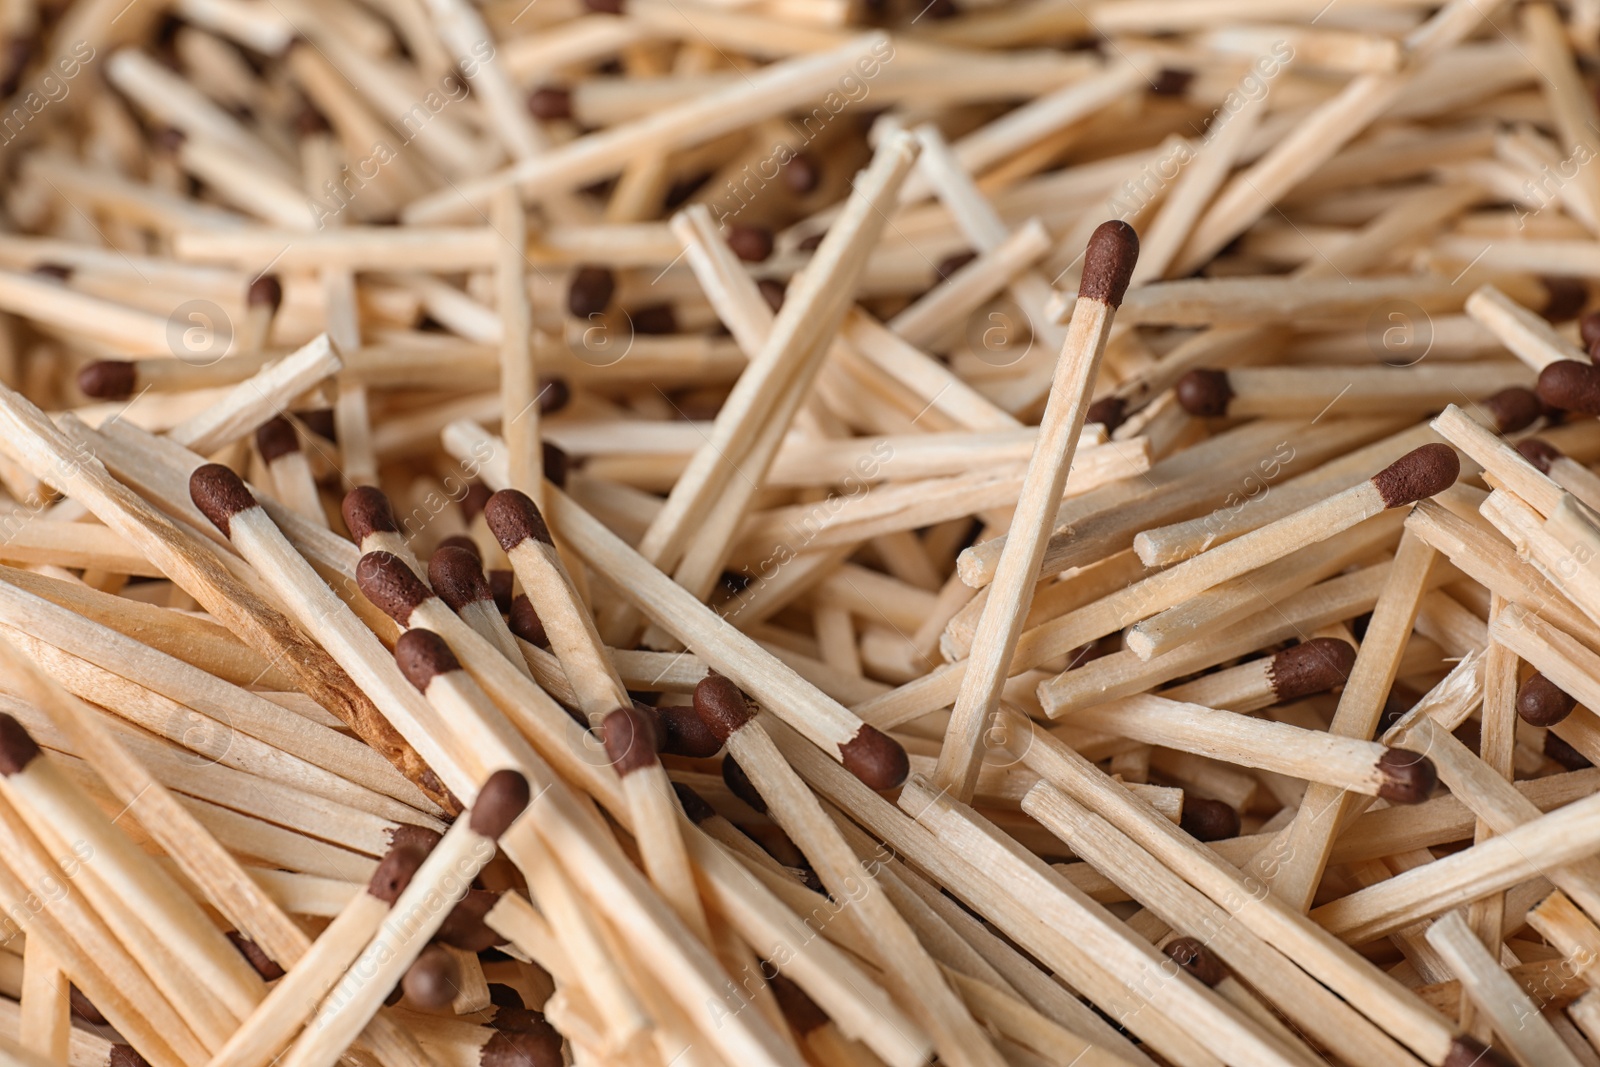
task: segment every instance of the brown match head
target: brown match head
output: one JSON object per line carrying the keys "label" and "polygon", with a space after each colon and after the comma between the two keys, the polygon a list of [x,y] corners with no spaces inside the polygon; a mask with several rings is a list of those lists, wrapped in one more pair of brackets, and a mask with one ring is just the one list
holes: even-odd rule
{"label": "brown match head", "polygon": [[780,973],[773,976],[768,982],[785,1019],[801,1038],[825,1025],[830,1021],[829,1017],[800,986]]}
{"label": "brown match head", "polygon": [[1229,969],[1212,951],[1197,939],[1190,937],[1178,937],[1167,943],[1162,949],[1165,955],[1193,977],[1208,987],[1214,987],[1230,975]]}
{"label": "brown match head", "polygon": [[107,1067],[150,1067],[149,1062],[131,1046],[123,1043],[116,1043],[111,1045],[108,1051]]}
{"label": "brown match head", "polygon": [[[541,377],[539,381],[540,387],[538,395],[539,408],[542,415],[554,414],[567,406],[572,396],[571,387],[563,377]],[[556,447],[547,443],[544,456],[548,459],[551,449]],[[561,453],[564,459],[565,454]]]}
{"label": "brown match head", "polygon": [[598,266],[583,266],[575,271],[570,282],[567,297],[567,307],[570,314],[576,318],[585,319],[604,312],[614,296],[616,285],[615,275],[609,268]]}
{"label": "brown match head", "polygon": [[1431,443],[1415,449],[1373,476],[1371,481],[1377,489],[1386,508],[1395,508],[1437,495],[1454,484],[1460,473],[1460,458],[1451,446],[1441,443]]}
{"label": "brown match head", "polygon": [[1558,724],[1569,716],[1576,706],[1576,700],[1542,674],[1535,672],[1518,689],[1515,704],[1518,716],[1530,725],[1545,728]]}
{"label": "brown match head", "polygon": [[1600,340],[1600,311],[1593,311],[1581,316],[1579,323],[1579,331],[1583,346],[1586,350],[1593,349]]}
{"label": "brown match head", "polygon": [[402,981],[405,996],[414,1004],[429,1010],[440,1010],[450,1006],[458,992],[461,978],[459,964],[454,955],[443,945],[435,944],[425,948],[407,970]]}
{"label": "brown match head", "polygon": [[1537,394],[1542,401],[1560,410],[1593,415],[1600,414],[1600,369],[1590,363],[1573,360],[1559,360],[1546,365],[1539,375],[1536,387]]}
{"label": "brown match head", "polygon": [[572,464],[569,455],[559,447],[546,441],[541,443],[542,465],[544,478],[559,488],[565,489]]}
{"label": "brown match head", "polygon": [[1498,1051],[1465,1034],[1455,1036],[1440,1067],[1515,1067],[1511,1059]]}
{"label": "brown match head", "polygon": [[1223,802],[1186,793],[1184,797],[1180,823],[1182,829],[1201,842],[1207,842],[1232,838],[1238,835],[1241,825],[1239,814],[1234,808]]}
{"label": "brown match head", "polygon": [[734,733],[754,718],[755,713],[750,707],[744,694],[734,682],[720,674],[710,672],[697,684],[693,694],[693,707],[710,733],[722,744]]}
{"label": "brown match head", "polygon": [[1493,421],[1495,430],[1501,434],[1517,432],[1532,424],[1543,413],[1543,404],[1533,391],[1518,385],[1501,390],[1481,402]]}
{"label": "brown match head", "polygon": [[69,984],[69,1001],[71,1014],[93,1025],[100,1026],[108,1025],[108,1021],[76,985]]}
{"label": "brown match head", "polygon": [[538,647],[549,647],[549,641],[547,633],[530,599],[524,594],[519,594],[513,599],[508,616],[508,626],[515,636]]}
{"label": "brown match head", "polygon": [[1380,779],[1378,795],[1391,803],[1411,805],[1421,803],[1427,800],[1437,782],[1437,772],[1431,760],[1421,754],[1397,748],[1388,748],[1378,760]]}
{"label": "brown match head", "polygon": [[764,278],[759,280],[757,284],[758,290],[770,309],[775,313],[781,310],[785,301],[787,291],[784,285],[775,279],[769,278]]}
{"label": "brown match head", "polygon": [[435,677],[461,670],[461,665],[443,638],[432,631],[416,628],[403,632],[396,642],[394,652],[397,665],[409,682],[420,692],[425,693]]}
{"label": "brown match head", "polygon": [[485,505],[483,513],[487,523],[504,550],[508,553],[530,538],[548,545],[553,544],[549,530],[537,506],[530,497],[518,490],[510,489],[494,493]]}
{"label": "brown match head", "polygon": [[230,522],[234,516],[258,506],[257,501],[236,473],[222,464],[208,463],[196,469],[189,478],[189,490],[192,503],[226,536],[230,536]]}
{"label": "brown match head", "polygon": [[481,483],[473,483],[461,500],[461,507],[466,521],[470,523],[482,512],[485,505],[492,495],[492,490]]}
{"label": "brown match head", "polygon": [[436,547],[436,551],[445,548],[459,548],[470,552],[473,556],[481,561],[481,553],[476,541],[467,534],[453,534],[441,540]]}
{"label": "brown match head", "polygon": [[1126,402],[1124,398],[1112,395],[1104,397],[1093,402],[1086,413],[1086,421],[1090,423],[1100,423],[1108,433],[1114,432],[1126,419]]}
{"label": "brown match head", "polygon": [[784,181],[790,192],[797,196],[805,196],[812,192],[819,186],[822,176],[822,169],[815,156],[803,152],[795,155],[783,164],[782,173]]}
{"label": "brown match head", "polygon": [[1518,442],[1515,446],[1517,452],[1541,473],[1548,475],[1551,466],[1556,459],[1561,458],[1562,454],[1559,450],[1541,438],[1530,437]]}
{"label": "brown match head", "polygon": [[1188,414],[1198,417],[1224,417],[1234,394],[1225,371],[1198,368],[1184,375],[1175,386],[1178,402]]}
{"label": "brown match head", "polygon": [[0,713],[0,775],[10,777],[23,771],[41,753],[38,745],[19,721],[9,714]]}
{"label": "brown match head", "polygon": [[80,369],[77,376],[77,386],[84,395],[92,398],[111,401],[124,400],[132,396],[137,386],[137,369],[133,361],[103,360],[87,364]]}
{"label": "brown match head", "polygon": [[431,557],[428,564],[428,579],[436,594],[455,611],[459,611],[470,603],[493,600],[493,595],[476,552],[459,545],[441,544]]}
{"label": "brown match head", "polygon": [[[487,578],[494,602],[504,616],[512,613],[514,605],[515,574],[512,570],[501,568],[489,570]],[[532,611],[530,602],[529,610]]]}
{"label": "brown match head", "polygon": [[686,816],[697,825],[716,816],[716,811],[703,797],[690,786],[673,781],[673,789]]}
{"label": "brown match head", "polygon": [[433,595],[406,563],[394,554],[382,551],[368,552],[359,559],[356,569],[356,584],[370,602],[402,626],[406,626],[416,607]]}
{"label": "brown match head", "polygon": [[537,89],[529,95],[527,103],[529,112],[536,118],[547,121],[569,119],[572,115],[572,99],[570,89],[553,86],[545,86]]}
{"label": "brown match head", "polygon": [[[525,1010],[525,1002],[519,992],[512,986],[503,983],[491,982],[488,986],[489,1003],[498,1008],[509,1010]],[[497,1013],[496,1023],[501,1025],[501,1018]]]}
{"label": "brown match head", "polygon": [[1355,660],[1356,650],[1345,641],[1335,638],[1314,638],[1273,655],[1267,670],[1268,679],[1278,700],[1286,701],[1324,692],[1346,682]]}
{"label": "brown match head", "polygon": [[616,771],[624,777],[635,771],[658,764],[656,728],[652,715],[631,705],[611,711],[602,721],[601,733],[606,753]]}
{"label": "brown match head", "polygon": [[1114,309],[1120,306],[1136,264],[1139,251],[1139,238],[1133,227],[1121,220],[1110,220],[1099,225],[1090,237],[1085,251],[1083,272],[1078,294],[1080,298],[1094,299]]}
{"label": "brown match head", "polygon": [[710,758],[721,749],[723,742],[706,723],[695,707],[682,705],[663,705],[654,709],[663,752],[691,758]]}
{"label": "brown match head", "polygon": [[528,782],[521,773],[510,769],[500,769],[491,774],[482,787],[471,809],[469,820],[469,827],[481,836],[497,840],[528,806],[531,796]]}
{"label": "brown match head", "polygon": [[350,491],[341,502],[341,513],[354,542],[359,546],[374,532],[399,533],[400,529],[388,498],[382,491],[372,486],[358,486]]}
{"label": "brown match head", "polygon": [[774,240],[772,232],[765,227],[736,224],[729,227],[726,236],[726,243],[739,259],[746,262],[762,262],[771,256],[774,248]]}
{"label": "brown match head", "polygon": [[282,977],[285,972],[281,966],[263,951],[257,943],[236,931],[231,931],[226,935],[235,948],[240,952],[263,979],[270,982]]}
{"label": "brown match head", "polygon": [[910,771],[909,758],[902,746],[880,730],[864,723],[852,740],[839,747],[840,761],[843,766],[871,789],[880,792],[896,788],[904,782]]}
{"label": "brown match head", "polygon": [[563,1067],[562,1038],[552,1026],[538,1031],[521,1030],[511,1031],[498,1027],[483,1048],[479,1058],[480,1067]]}
{"label": "brown match head", "polygon": [[427,856],[426,850],[414,844],[402,844],[396,843],[386,854],[377,866],[367,886],[367,891],[371,896],[392,905],[409,885],[415,873]]}
{"label": "brown match head", "polygon": [[721,763],[721,773],[724,783],[734,795],[758,813],[767,814],[768,806],[764,798],[753,782],[733,756],[725,755]]}
{"label": "brown match head", "polygon": [[299,411],[295,413],[304,429],[327,441],[337,443],[337,428],[333,411],[329,408],[317,408]]}
{"label": "brown match head", "polygon": [[250,283],[247,292],[247,306],[252,307],[266,307],[275,312],[280,307],[283,297],[283,291],[281,283],[276,275],[269,274],[258,277]]}
{"label": "brown match head", "polygon": [[285,455],[300,451],[300,443],[294,426],[284,416],[277,416],[258,427],[255,436],[257,448],[262,460],[268,464]]}
{"label": "brown match head", "polygon": [[500,893],[478,889],[469,889],[465,896],[451,910],[435,935],[438,941],[467,952],[478,953],[502,943],[503,939],[487,926],[484,919],[499,901]]}

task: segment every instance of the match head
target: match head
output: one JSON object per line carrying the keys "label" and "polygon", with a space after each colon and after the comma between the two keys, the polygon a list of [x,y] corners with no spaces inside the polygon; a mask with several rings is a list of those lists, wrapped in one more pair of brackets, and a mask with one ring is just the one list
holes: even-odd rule
{"label": "match head", "polygon": [[396,641],[394,653],[397,665],[409,682],[420,692],[425,693],[435,677],[462,670],[458,660],[442,637],[432,631],[418,628],[405,631]]}
{"label": "match head", "polygon": [[570,314],[576,318],[585,319],[604,312],[614,296],[617,278],[609,268],[598,266],[584,266],[575,271],[570,282],[567,297],[567,307]]}
{"label": "match head", "polygon": [[470,552],[473,556],[481,561],[481,552],[476,542],[468,534],[453,534],[441,540],[436,547],[436,551],[447,547],[460,548]]}
{"label": "match head", "polygon": [[519,594],[513,599],[508,616],[508,626],[515,636],[538,647],[549,647],[549,641],[547,633],[530,599],[524,594]]}
{"label": "match head", "polygon": [[381,490],[372,486],[358,486],[350,491],[341,502],[341,512],[352,539],[358,545],[362,544],[373,532],[399,533],[400,529],[388,498]]}
{"label": "match head", "polygon": [[470,486],[460,502],[461,509],[468,524],[479,516],[492,495],[492,490],[481,483],[475,483]]}
{"label": "match head", "polygon": [[288,454],[300,451],[300,445],[296,430],[289,420],[280,415],[269,420],[257,428],[255,436],[257,448],[263,462],[270,464],[276,459]]}
{"label": "match head", "polygon": [[1391,803],[1413,805],[1427,800],[1437,782],[1437,773],[1432,761],[1420,754],[1391,747],[1378,760],[1380,779],[1378,795]]}
{"label": "match head", "polygon": [[1455,1036],[1440,1067],[1514,1067],[1513,1061],[1502,1053],[1465,1034]]}
{"label": "match head", "polygon": [[527,103],[529,112],[536,118],[547,121],[569,119],[572,115],[571,104],[572,100],[570,89],[554,86],[544,86],[535,90],[529,95]]}
{"label": "match head", "polygon": [[623,776],[658,763],[656,729],[653,716],[631,705],[611,711],[601,723],[601,734],[606,754],[619,775]]}
{"label": "match head", "polygon": [[528,782],[521,773],[507,768],[492,773],[480,790],[469,816],[469,827],[481,836],[497,840],[528,806],[531,796]]}
{"label": "match head", "polygon": [[1198,417],[1222,417],[1226,415],[1229,405],[1234,394],[1225,371],[1199,368],[1190,371],[1179,380],[1176,386],[1176,395],[1179,403],[1188,414]]}
{"label": "match head", "polygon": [[1278,700],[1286,701],[1324,692],[1346,682],[1355,660],[1355,649],[1345,641],[1335,638],[1314,638],[1273,655],[1267,670],[1268,679]]}
{"label": "match head", "polygon": [[[571,388],[563,377],[540,377],[538,399],[540,414],[553,414],[565,408],[572,396]],[[565,459],[565,455],[555,446],[545,442],[543,453],[547,461],[550,457],[552,449],[557,452]]]}
{"label": "match head", "polygon": [[425,850],[413,844],[395,844],[385,855],[375,870],[367,886],[367,892],[372,896],[391,905],[409,885],[416,871],[428,855]]}
{"label": "match head", "polygon": [[494,493],[484,506],[483,513],[487,523],[504,550],[508,553],[530,538],[548,545],[554,544],[549,530],[537,506],[530,497],[518,490],[510,489]]}
{"label": "match head", "polygon": [[662,752],[692,758],[708,758],[715,755],[722,747],[722,741],[707,725],[695,707],[682,705],[662,705],[654,709]]}
{"label": "match head", "polygon": [[1595,311],[1582,315],[1579,321],[1579,332],[1585,350],[1592,350],[1600,340],[1600,311]]}
{"label": "match head", "polygon": [[872,790],[880,792],[896,788],[903,783],[910,771],[909,758],[902,746],[880,730],[864,724],[850,741],[840,746],[840,763]]}
{"label": "match head", "polygon": [[231,931],[226,935],[235,948],[242,954],[264,981],[273,981],[283,976],[285,971],[279,964],[264,952],[256,942],[236,931]]}
{"label": "match head", "polygon": [[399,823],[387,831],[390,847],[395,848],[407,847],[417,849],[426,854],[432,851],[442,839],[442,834],[429,828],[410,823]]}
{"label": "match head", "polygon": [[1517,692],[1515,704],[1518,716],[1530,725],[1537,727],[1548,727],[1556,725],[1567,718],[1576,706],[1576,701],[1542,674],[1535,672],[1523,683]]}
{"label": "match head", "polygon": [[499,901],[500,893],[478,889],[469,889],[465,896],[451,910],[435,935],[437,940],[452,947],[476,954],[496,946],[504,940],[485,924],[485,917]]}
{"label": "match head", "polygon": [[548,441],[543,441],[541,447],[543,474],[546,480],[559,488],[565,489],[572,464],[569,456],[565,451]]}
{"label": "match head", "polygon": [[356,584],[370,602],[402,626],[406,626],[416,607],[433,595],[406,563],[394,554],[382,551],[368,552],[359,559],[356,569]]}
{"label": "match head", "polygon": [[765,799],[739,763],[732,755],[725,755],[721,763],[721,773],[724,783],[734,795],[758,813],[766,814],[769,809]]}
{"label": "match head", "polygon": [[258,506],[258,502],[236,473],[222,464],[208,463],[196,469],[189,478],[189,490],[192,503],[226,536],[230,536],[230,522],[233,517]]}
{"label": "match head", "polygon": [[95,399],[114,401],[127,399],[132,396],[137,384],[137,369],[133,361],[103,360],[87,364],[80,369],[77,376],[77,384],[82,394]]}
{"label": "match head", "polygon": [[827,1024],[831,1019],[796,982],[779,973],[768,982],[785,1019],[799,1036],[803,1036]]}
{"label": "match head", "polygon": [[1180,823],[1182,829],[1201,842],[1207,842],[1232,838],[1238,835],[1241,825],[1239,814],[1233,807],[1224,802],[1185,793]]}
{"label": "match head", "polygon": [[721,745],[734,733],[756,717],[741,689],[732,680],[714,672],[709,673],[698,683],[693,694],[693,707],[707,729]]}
{"label": "match head", "polygon": [[1207,947],[1197,939],[1190,937],[1179,937],[1167,943],[1162,949],[1165,955],[1193,977],[1208,987],[1214,987],[1229,975],[1228,967]]}
{"label": "match head", "polygon": [[470,603],[493,600],[493,595],[476,552],[458,545],[442,544],[431,556],[428,565],[428,579],[436,594],[454,610],[458,612]]}
{"label": "match head", "polygon": [[1577,771],[1593,766],[1588,757],[1561,738],[1552,730],[1545,734],[1543,746],[1543,754],[1563,767],[1566,771]]}
{"label": "match head", "polygon": [[1442,492],[1454,484],[1460,473],[1459,457],[1453,448],[1444,443],[1431,443],[1417,448],[1373,476],[1371,481],[1377,489],[1386,508],[1394,508],[1414,503]]}
{"label": "match head", "polygon": [[1131,225],[1121,220],[1110,220],[1099,225],[1090,237],[1084,256],[1084,266],[1078,294],[1080,298],[1094,299],[1114,309],[1120,306],[1136,264],[1139,250],[1138,235]]}
{"label": "match head", "polygon": [[734,224],[727,230],[726,241],[731,251],[741,260],[747,262],[761,262],[770,257],[774,248],[774,240],[772,232],[764,227],[739,224]]}
{"label": "match head", "polygon": [[0,775],[10,777],[23,771],[40,753],[39,747],[19,721],[9,714],[0,713]]}
{"label": "match head", "polygon": [[250,283],[247,292],[247,306],[252,307],[265,307],[274,312],[280,307],[283,297],[282,285],[276,275],[268,274],[259,277]]}
{"label": "match head", "polygon": [[1124,398],[1112,395],[1104,397],[1092,403],[1086,414],[1086,421],[1090,423],[1100,423],[1108,433],[1114,432],[1126,419],[1126,402]]}
{"label": "match head", "polygon": [[508,1031],[498,1027],[480,1052],[479,1067],[562,1067],[564,1062],[561,1051],[563,1042],[559,1033],[552,1027],[539,1031],[520,1030]]}
{"label": "match head", "polygon": [[1543,474],[1548,475],[1550,468],[1554,461],[1563,455],[1557,448],[1540,438],[1530,437],[1517,442],[1515,446],[1517,452]]}
{"label": "match head", "polygon": [[426,1009],[437,1010],[447,1007],[453,1002],[458,992],[461,976],[458,962],[445,946],[434,944],[425,948],[407,970],[402,982],[406,997],[413,1003]]}
{"label": "match head", "polygon": [[1502,434],[1516,432],[1532,424],[1543,413],[1543,404],[1534,392],[1518,385],[1501,390],[1481,402],[1482,406],[1493,419],[1495,431]]}
{"label": "match head", "polygon": [[487,579],[496,606],[504,616],[512,612],[514,604],[515,575],[512,570],[496,567],[488,572]]}
{"label": "match head", "polygon": [[1540,372],[1536,387],[1537,394],[1542,401],[1561,410],[1593,415],[1600,414],[1600,369],[1590,363],[1573,360],[1559,360],[1549,364]]}
{"label": "match head", "polygon": [[698,825],[716,816],[716,811],[703,797],[690,786],[673,781],[673,789],[686,816],[694,823]]}
{"label": "match head", "polygon": [[121,1043],[115,1043],[110,1046],[107,1061],[107,1067],[150,1067],[149,1062],[139,1053],[129,1045]]}

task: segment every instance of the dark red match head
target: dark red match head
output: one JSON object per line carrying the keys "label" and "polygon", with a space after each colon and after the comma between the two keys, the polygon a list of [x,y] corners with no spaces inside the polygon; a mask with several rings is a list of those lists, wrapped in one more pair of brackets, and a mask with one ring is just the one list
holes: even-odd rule
{"label": "dark red match head", "polygon": [[197,468],[190,476],[189,489],[192,502],[225,536],[230,536],[230,521],[240,513],[256,507],[258,503],[238,475],[226,466],[210,463]]}

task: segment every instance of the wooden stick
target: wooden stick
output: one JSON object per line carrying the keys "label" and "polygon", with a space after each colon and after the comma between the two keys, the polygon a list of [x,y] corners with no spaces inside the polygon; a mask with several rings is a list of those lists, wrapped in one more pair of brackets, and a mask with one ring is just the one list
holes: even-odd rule
{"label": "wooden stick", "polygon": [[292,400],[338,371],[342,364],[326,335],[322,335],[297,351],[277,362],[263,367],[256,375],[239,383],[222,402],[169,431],[169,437],[200,455],[210,455],[243,436],[287,406]]}

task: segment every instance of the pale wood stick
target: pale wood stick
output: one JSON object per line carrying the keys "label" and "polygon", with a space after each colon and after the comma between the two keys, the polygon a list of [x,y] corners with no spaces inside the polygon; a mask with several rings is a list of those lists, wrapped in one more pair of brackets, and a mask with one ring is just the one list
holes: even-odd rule
{"label": "pale wood stick", "polygon": [[289,509],[318,525],[327,526],[327,517],[322,505],[311,465],[301,448],[297,429],[287,418],[277,415],[256,429],[257,450],[267,467],[274,495]]}
{"label": "pale wood stick", "polygon": [[1035,785],[1023,802],[1026,809],[1098,868],[1107,872],[1176,930],[1188,933],[1207,953],[1214,952],[1297,1025],[1322,1042],[1352,1051],[1360,1045],[1364,1061],[1406,1063],[1411,1057],[1395,1041],[1305,973],[1294,962],[1244,924],[1214,919],[1213,904],[1202,892],[1165,867],[1114,826],[1048,784]]}
{"label": "pale wood stick", "polygon": [[407,886],[400,892],[369,943],[323,1001],[281,1062],[294,1067],[331,1067],[382,1006],[385,996],[449,915],[449,909],[467,891],[474,876],[496,854],[495,842],[529,804],[529,783],[517,771],[500,770],[487,779],[467,818],[459,820],[420,864]]}
{"label": "pale wood stick", "polygon": [[[1600,114],[1592,98],[1584,89],[1565,27],[1556,11],[1547,4],[1534,4],[1521,10],[1521,28],[1532,52],[1530,58],[1540,75],[1546,100],[1566,153],[1587,153],[1591,159],[1600,151],[1593,129],[1600,124]],[[1580,167],[1575,179],[1590,207],[1600,206],[1600,179]],[[1593,230],[1596,223],[1592,217],[1583,221]]]}
{"label": "pale wood stick", "polygon": [[1225,371],[1193,370],[1178,383],[1179,400],[1192,415],[1212,417],[1233,417],[1338,414],[1344,404],[1352,405],[1344,411],[1363,414],[1423,414],[1462,397],[1483,399],[1510,388],[1529,388],[1535,378],[1526,366],[1508,361],[1437,366],[1419,365],[1403,368],[1244,367]]}
{"label": "pale wood stick", "polygon": [[843,41],[834,51],[780,62],[754,74],[738,85],[672,106],[645,118],[581,138],[484,179],[465,181],[446,194],[432,194],[408,205],[402,216],[408,224],[436,222],[459,216],[471,205],[480,204],[497,188],[514,185],[531,195],[548,195],[618,171],[630,157],[642,151],[687,147],[811,100],[861,63],[877,64],[887,46],[887,38],[875,33]]}
{"label": "pale wood stick", "polygon": [[1283,902],[1148,807],[1134,802],[1124,789],[1047,732],[1037,730],[1019,715],[1010,715],[1007,743],[1023,748],[1025,762],[1053,786],[1101,816],[1281,952],[1431,1064],[1443,1064],[1470,1040],[1452,1034],[1445,1021],[1422,1005],[1410,992]]}
{"label": "pale wood stick", "polygon": [[80,336],[111,347],[119,354],[150,355],[170,355],[172,346],[166,317],[76,292],[50,279],[0,270],[0,309],[36,322],[54,331],[76,337]]}
{"label": "pale wood stick", "polygon": [[1120,303],[1137,256],[1137,237],[1125,223],[1107,223],[1096,230],[1085,254],[1084,279],[1065,346],[1056,369],[1034,453],[1030,460],[1009,538],[997,567],[993,586],[974,637],[969,663],[941,749],[933,783],[963,801],[970,799],[981,759],[982,735],[998,701],[1026,616],[1025,595],[1035,584],[1057,506],[1064,489],[1116,308]]}
{"label": "pale wood stick", "polygon": [[1565,455],[1540,437],[1522,439],[1518,444],[1518,451],[1559,486],[1592,510],[1600,505],[1600,477],[1581,463]]}
{"label": "pale wood stick", "polygon": [[1526,558],[1592,620],[1600,613],[1600,575],[1594,568],[1594,547],[1600,536],[1594,530],[1586,509],[1574,502],[1570,495],[1563,493],[1547,522],[1543,522],[1533,509],[1505,490],[1497,489],[1482,503],[1480,510],[1516,548],[1520,558]]}
{"label": "pale wood stick", "polygon": [[209,455],[238,439],[283,409],[292,400],[338,371],[342,364],[326,335],[321,335],[307,345],[242,382],[219,404],[173,428],[168,434],[174,441],[202,455]]}
{"label": "pale wood stick", "polygon": [[1592,987],[1597,977],[1593,972],[1596,953],[1600,948],[1600,933],[1589,918],[1579,910],[1565,894],[1558,889],[1527,914],[1528,924],[1566,957],[1564,963],[1578,971],[1581,978]]}
{"label": "pale wood stick", "polygon": [[[1457,289],[1449,289],[1443,280],[1419,279],[1413,274],[1349,279],[1268,276],[1155,282],[1131,291],[1125,303],[1125,322],[1144,325],[1205,326],[1227,323],[1261,326],[1311,319],[1326,319],[1368,314],[1387,300],[1406,299],[1427,310],[1457,310],[1466,297]],[[1051,309],[1060,316],[1067,310],[1058,298]]]}
{"label": "pale wood stick", "polygon": [[[538,402],[539,384],[529,338],[531,327],[523,252],[526,242],[526,222],[519,196],[509,187],[495,195],[493,203],[494,227],[499,238],[496,248],[496,297],[501,326],[500,352],[502,435],[508,447],[512,484],[538,501],[542,498],[543,469]],[[529,158],[536,153],[542,136],[528,128],[525,108],[514,108],[520,120],[504,131],[516,158]],[[499,66],[479,69],[486,76],[484,84],[509,91]],[[436,5],[453,13],[466,6],[449,3]],[[499,96],[490,97],[491,108],[501,103]]]}
{"label": "pale wood stick", "polygon": [[1113,920],[1046,865],[1008,840],[976,813],[912,780],[902,793],[901,806],[917,812],[918,822],[930,828],[951,847],[958,847],[968,860],[981,858],[989,870],[1005,872],[1004,893],[1027,903],[1045,925],[1059,927],[1070,923],[1077,938],[1103,959],[1120,961],[1126,976],[1145,975],[1145,981],[1134,980],[1138,1003],[1169,1018],[1216,1058],[1239,1063],[1307,1063],[1305,1051],[1284,1049],[1213,992],[1184,975],[1162,967],[1155,949]]}
{"label": "pale wood stick", "polygon": [[207,140],[227,147],[265,172],[280,178],[288,178],[287,165],[239,122],[190,83],[137,49],[123,48],[107,61],[107,74],[116,86],[165,122],[182,130],[194,139]]}
{"label": "pale wood stick", "polygon": [[928,292],[884,324],[894,333],[920,348],[935,344],[1048,251],[1050,246],[1049,234],[1037,218],[1031,218],[993,247],[982,250],[976,259],[957,270]]}
{"label": "pale wood stick", "polygon": [[1586,353],[1567,340],[1544,319],[1513,301],[1492,284],[1485,284],[1474,291],[1465,304],[1466,313],[1486,328],[1514,354],[1535,371],[1541,371],[1551,363],[1564,360],[1588,362]]}
{"label": "pale wood stick", "polygon": [[[1373,615],[1329,731],[1356,738],[1371,738],[1394,679],[1436,552],[1409,532],[1402,537],[1393,568],[1375,605]],[[1311,784],[1292,825],[1282,833],[1287,856],[1270,879],[1274,892],[1301,909],[1308,907],[1323,870],[1339,824],[1356,805],[1352,795],[1333,786]]]}
{"label": "pale wood stick", "polygon": [[36,517],[34,512],[19,511],[0,522],[9,529],[0,549],[0,558],[12,563],[53,565],[68,568],[90,568],[130,575],[161,577],[162,573],[140,554],[132,550],[121,536],[103,526],[87,523],[55,521]]}
{"label": "pale wood stick", "polygon": [[1463,990],[1492,1021],[1496,1030],[1520,1062],[1578,1067],[1579,1062],[1541,1014],[1540,1009],[1501,968],[1498,959],[1479,941],[1460,912],[1451,912],[1429,926],[1425,937],[1461,980]]}
{"label": "pale wood stick", "polygon": [[20,993],[21,1015],[18,1034],[21,1045],[48,1061],[59,1062],[67,1057],[72,1029],[70,1018],[69,982],[56,957],[43,939],[30,938],[24,946],[23,963],[23,981]]}

